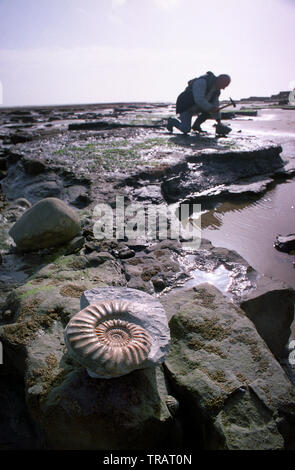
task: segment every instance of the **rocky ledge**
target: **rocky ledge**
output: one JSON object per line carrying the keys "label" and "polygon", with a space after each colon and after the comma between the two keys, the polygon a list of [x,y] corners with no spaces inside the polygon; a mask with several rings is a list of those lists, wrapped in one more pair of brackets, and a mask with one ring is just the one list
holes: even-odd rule
{"label": "rocky ledge", "polygon": [[[1,448],[68,449],[165,449],[295,449],[293,369],[285,364],[289,353],[286,346],[293,324],[295,291],[282,283],[262,276],[235,252],[213,246],[205,239],[197,250],[184,250],[182,240],[167,239],[146,240],[138,239],[98,240],[93,232],[93,209],[99,203],[107,203],[114,209],[117,196],[123,196],[126,205],[132,202],[166,208],[170,203],[197,202],[206,210],[229,198],[258,197],[279,179],[291,176],[288,163],[282,160],[280,146],[235,134],[225,138],[171,135],[165,130],[165,120],[174,109],[166,105],[132,104],[79,107],[41,108],[22,110],[4,110],[1,114],[0,170],[1,174],[1,278],[0,339],[3,346],[4,360],[0,366],[2,411],[0,428]],[[71,317],[80,310],[84,292],[98,287],[138,289],[158,298],[170,319],[171,349],[163,365],[135,371],[125,376],[111,379],[93,379],[69,356],[64,343],[64,330]],[[55,197],[65,202],[79,219],[71,240],[42,245],[42,221],[37,224],[40,244],[32,237],[25,247],[13,242],[9,235],[36,203]],[[211,285],[202,283],[207,273],[226,276],[228,282],[222,293]]]}

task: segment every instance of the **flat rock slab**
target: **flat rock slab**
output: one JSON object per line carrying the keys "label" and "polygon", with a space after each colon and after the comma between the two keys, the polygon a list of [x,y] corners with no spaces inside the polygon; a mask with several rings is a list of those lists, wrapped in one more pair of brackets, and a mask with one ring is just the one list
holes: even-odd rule
{"label": "flat rock slab", "polygon": [[214,199],[218,196],[229,197],[235,197],[244,193],[258,193],[264,191],[267,185],[271,182],[270,178],[278,172],[283,172],[284,162],[280,156],[282,149],[279,145],[261,142],[255,139],[235,139],[228,143],[228,150],[221,146],[211,149],[208,142],[208,148],[201,149],[184,156],[187,163],[176,176],[171,175],[163,181],[162,186],[163,195],[168,202],[174,202],[185,198],[192,197],[204,204],[205,200]]}
{"label": "flat rock slab", "polygon": [[169,351],[170,343],[170,332],[167,317],[164,309],[161,303],[151,295],[136,289],[121,287],[102,287],[92,289],[84,292],[81,297],[81,310],[93,303],[114,300],[127,301],[132,304],[132,316],[138,320],[138,324],[148,332],[152,339],[152,346],[147,359],[144,363],[144,367],[153,367],[162,363],[165,359]]}
{"label": "flat rock slab", "polygon": [[294,405],[295,395],[294,388],[279,364],[257,332],[255,327],[242,310],[229,301],[214,287],[209,284],[203,284],[197,287],[181,293],[171,292],[162,301],[169,315],[173,315],[169,323],[172,340],[170,353],[165,363],[175,395],[180,402],[180,408],[190,424],[189,445],[192,445],[198,435],[204,449],[239,449],[244,450],[295,449],[295,410]]}
{"label": "flat rock slab", "polygon": [[33,204],[44,198],[51,197],[55,197],[63,200],[67,203],[79,207],[83,207],[87,204],[90,182],[87,178],[81,177],[77,174],[72,173],[67,169],[63,165],[59,167],[55,165],[47,165],[41,159],[25,157],[20,154],[18,156],[18,161],[15,161],[16,158],[12,152],[8,152],[6,159],[8,168],[7,174],[5,178],[1,180],[1,184],[2,190],[8,200],[12,200],[18,198],[26,198]]}

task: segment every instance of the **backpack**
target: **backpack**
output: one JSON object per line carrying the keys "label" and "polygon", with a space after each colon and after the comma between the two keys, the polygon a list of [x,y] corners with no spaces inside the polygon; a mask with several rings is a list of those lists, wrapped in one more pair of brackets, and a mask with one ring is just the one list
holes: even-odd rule
{"label": "backpack", "polygon": [[[216,79],[216,77],[212,72],[208,71],[206,74],[188,81],[188,85],[184,91],[178,96],[176,103],[176,114],[179,114],[185,111],[191,107],[195,104],[192,90],[192,86],[194,81],[201,78],[205,78],[206,80],[206,94],[213,85]],[[218,91],[218,95],[220,94]],[[216,96],[215,94],[214,99]]]}

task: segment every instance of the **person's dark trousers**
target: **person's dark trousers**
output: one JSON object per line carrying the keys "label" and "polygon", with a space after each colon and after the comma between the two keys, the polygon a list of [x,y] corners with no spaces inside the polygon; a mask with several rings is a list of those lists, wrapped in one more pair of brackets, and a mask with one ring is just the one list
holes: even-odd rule
{"label": "person's dark trousers", "polygon": [[197,118],[194,123],[192,127],[193,130],[198,130],[201,124],[207,120],[209,117],[210,119],[210,114],[208,113],[201,113]]}

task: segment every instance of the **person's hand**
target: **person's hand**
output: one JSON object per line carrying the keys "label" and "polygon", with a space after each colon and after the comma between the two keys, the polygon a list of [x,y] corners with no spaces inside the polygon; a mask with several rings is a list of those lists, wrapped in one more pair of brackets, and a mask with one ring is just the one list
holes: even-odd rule
{"label": "person's hand", "polygon": [[213,107],[210,111],[210,113],[215,113],[219,112],[219,107]]}

